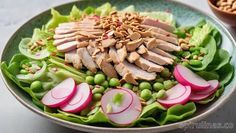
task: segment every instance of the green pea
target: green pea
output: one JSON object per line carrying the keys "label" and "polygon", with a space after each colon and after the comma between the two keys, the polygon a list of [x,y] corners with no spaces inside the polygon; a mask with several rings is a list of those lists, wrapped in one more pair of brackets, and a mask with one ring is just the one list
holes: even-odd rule
{"label": "green pea", "polygon": [[183,67],[184,66],[188,66],[189,65],[188,62],[182,62]]}
{"label": "green pea", "polygon": [[94,83],[99,85],[103,83],[104,82],[106,78],[104,74],[96,74],[94,78]]}
{"label": "green pea", "polygon": [[102,86],[98,87],[95,87],[92,91],[93,94],[98,93],[103,93],[105,90],[106,89]]}
{"label": "green pea", "polygon": [[35,81],[31,83],[30,87],[33,92],[41,92],[43,90],[42,85],[43,84],[39,81]]}
{"label": "green pea", "polygon": [[152,88],[151,84],[148,82],[144,81],[139,84],[139,89],[142,90],[147,89],[151,90]]}
{"label": "green pea", "polygon": [[126,83],[124,84],[123,85],[124,88],[132,89],[133,87],[133,85],[129,83]]}
{"label": "green pea", "polygon": [[86,73],[86,75],[90,76],[94,76],[94,73],[90,72],[92,71],[87,70]]}
{"label": "green pea", "polygon": [[192,52],[196,51],[200,51],[201,47],[192,47],[188,50]]}
{"label": "green pea", "polygon": [[195,66],[201,66],[202,64],[203,63],[199,60],[190,60],[189,63],[190,65]]}
{"label": "green pea", "polygon": [[108,81],[104,81],[101,85],[102,86],[105,88],[108,88],[109,86],[109,85]]}
{"label": "green pea", "polygon": [[94,95],[93,93],[93,98],[91,98],[95,101],[99,101],[101,99],[102,95],[101,93],[95,93]]}
{"label": "green pea", "polygon": [[28,71],[24,70],[26,69],[21,69],[20,72],[22,74],[28,74]]}
{"label": "green pea", "polygon": [[165,90],[161,90],[157,92],[152,94],[152,97],[155,99],[160,99],[165,97],[166,95],[166,91]]}
{"label": "green pea", "polygon": [[94,77],[92,76],[87,76],[86,78],[86,82],[91,85],[95,84],[94,83]]}
{"label": "green pea", "polygon": [[184,53],[183,51],[182,57],[186,57],[190,55],[191,53],[189,51],[185,51]]}
{"label": "green pea", "polygon": [[154,81],[161,83],[165,82],[164,81],[164,78],[160,77],[161,78],[158,78]]}
{"label": "green pea", "polygon": [[136,86],[135,86],[131,89],[135,92],[136,92],[140,89]]}
{"label": "green pea", "polygon": [[145,89],[141,91],[140,96],[141,98],[147,101],[148,100],[152,97],[152,93],[149,89]]}
{"label": "green pea", "polygon": [[169,88],[173,87],[173,84],[171,80],[167,80],[163,82],[164,86],[166,90],[171,89]]}
{"label": "green pea", "polygon": [[162,76],[160,77],[166,78],[170,77],[171,74],[168,68],[165,68],[165,69],[161,71],[160,75]]}
{"label": "green pea", "polygon": [[109,81],[109,86],[114,87],[121,85],[120,84],[119,79],[115,78],[111,78]]}
{"label": "green pea", "polygon": [[190,55],[199,55],[201,53],[199,51],[195,51]]}
{"label": "green pea", "polygon": [[153,88],[155,91],[159,91],[160,90],[165,89],[164,85],[161,83],[157,82],[153,84]]}

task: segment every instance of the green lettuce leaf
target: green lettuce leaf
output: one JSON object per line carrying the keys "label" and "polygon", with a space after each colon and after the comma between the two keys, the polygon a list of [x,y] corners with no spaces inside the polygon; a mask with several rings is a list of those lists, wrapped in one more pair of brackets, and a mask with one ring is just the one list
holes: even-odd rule
{"label": "green lettuce leaf", "polygon": [[196,46],[201,46],[207,37],[212,32],[213,28],[211,24],[209,23],[204,24],[202,27],[196,27],[193,32],[193,34],[190,40],[189,41],[190,44]]}
{"label": "green lettuce leaf", "polygon": [[122,12],[126,12],[131,13],[135,12],[135,6],[134,5],[130,5],[130,6],[125,7],[127,8],[122,9]]}
{"label": "green lettuce leaf", "polygon": [[220,80],[221,84],[222,85],[227,85],[231,80],[233,76],[234,71],[234,67],[229,63],[220,68],[217,72],[220,76],[219,82]]}
{"label": "green lettuce leaf", "polygon": [[220,76],[219,76],[217,72],[213,71],[200,71],[198,72],[197,73],[197,74],[206,80],[218,80]]}
{"label": "green lettuce leaf", "polygon": [[207,66],[207,70],[209,70],[213,71],[218,70],[225,65],[230,61],[230,56],[228,52],[226,50],[222,49],[218,49],[215,54],[213,61]]}
{"label": "green lettuce leaf", "polygon": [[95,9],[95,14],[99,15],[100,16],[104,16],[108,15],[108,14],[116,9],[116,7],[111,7],[113,6],[109,3],[106,3],[100,6]]}
{"label": "green lettuce leaf", "polygon": [[153,114],[154,114],[159,111],[160,112],[167,110],[166,109],[166,108],[162,106],[162,105],[157,102],[155,102],[151,104],[144,107],[140,116],[142,118],[143,117],[147,117],[152,115]]}
{"label": "green lettuce leaf", "polygon": [[160,125],[163,125],[167,123],[168,122],[174,122],[182,120],[192,115],[196,112],[196,107],[194,103],[193,102],[189,102],[191,103],[188,103],[184,105],[179,105],[181,104],[175,105],[173,106],[168,109],[167,112],[162,113],[161,117],[157,120]]}
{"label": "green lettuce leaf", "polygon": [[72,8],[69,16],[71,21],[75,21],[80,19],[82,15],[82,11],[77,8],[78,7],[74,5]]}
{"label": "green lettuce leaf", "polygon": [[214,94],[213,94],[206,98],[202,100],[197,102],[197,103],[202,104],[207,104],[214,100],[216,96],[215,92]]}
{"label": "green lettuce leaf", "polygon": [[57,11],[55,9],[51,9],[51,13],[52,17],[50,21],[46,24],[46,28],[47,30],[56,28],[60,23],[68,22],[69,20],[69,16],[66,16],[62,15]]}

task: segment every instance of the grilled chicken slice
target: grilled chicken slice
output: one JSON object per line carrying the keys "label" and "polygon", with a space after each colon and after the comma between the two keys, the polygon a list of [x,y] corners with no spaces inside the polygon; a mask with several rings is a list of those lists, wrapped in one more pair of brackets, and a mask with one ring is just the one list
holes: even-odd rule
{"label": "grilled chicken slice", "polygon": [[175,28],[172,26],[163,22],[160,22],[160,21],[149,18],[145,18],[142,23],[144,25],[146,25],[160,28],[165,30],[169,32],[173,32]]}
{"label": "grilled chicken slice", "polygon": [[165,67],[156,64],[152,62],[141,57],[139,59],[135,61],[135,64],[142,69],[145,70],[149,72],[160,72],[165,69],[163,68]]}
{"label": "grilled chicken slice", "polygon": [[156,39],[157,45],[158,43],[157,48],[161,49],[165,51],[171,52],[176,51],[180,51],[181,49],[181,47],[179,46],[174,45],[171,43],[169,43],[165,41],[158,39]]}
{"label": "grilled chicken slice", "polygon": [[77,39],[77,37],[75,36],[73,37],[71,37],[59,39],[54,40],[53,44],[56,46],[69,42],[78,40]]}
{"label": "grilled chicken slice", "polygon": [[97,66],[95,62],[94,62],[91,56],[87,50],[86,48],[78,48],[77,51],[77,53],[81,58],[83,65],[91,71],[91,72],[96,73],[97,71],[96,67],[97,69]]}
{"label": "grilled chicken slice", "polygon": [[117,64],[121,62],[119,55],[117,53],[116,49],[114,47],[110,47],[109,51],[109,55],[112,60],[114,64]]}
{"label": "grilled chicken slice", "polygon": [[66,53],[65,54],[65,62],[68,63],[72,63],[73,64],[73,68],[74,67],[77,69],[81,69],[82,68],[82,64],[80,56],[77,54],[76,50],[71,50],[73,51],[70,51]]}
{"label": "grilled chicken slice", "polygon": [[104,39],[106,40],[102,40],[102,42],[101,42],[103,47],[105,48],[110,47],[115,45],[116,41],[115,39]]}
{"label": "grilled chicken slice", "polygon": [[142,54],[147,53],[148,49],[143,45],[142,45],[138,48],[137,53]]}
{"label": "grilled chicken slice", "polygon": [[157,27],[146,25],[141,25],[141,27],[142,27],[149,30],[150,31],[151,31],[161,34],[168,36],[170,36],[176,38],[177,38],[177,35],[174,34],[163,29]]}
{"label": "grilled chicken slice", "polygon": [[160,65],[164,65],[173,64],[173,59],[166,57],[160,55],[150,51],[149,51],[141,56],[145,57],[144,58],[148,60],[156,63]]}
{"label": "grilled chicken slice", "polygon": [[148,72],[141,69],[135,65],[132,64],[127,62],[128,61],[124,61],[123,63],[124,65],[131,73],[135,78],[136,80],[136,78],[142,80],[146,80],[150,81],[155,79],[156,77],[156,73],[153,72],[153,73]]}
{"label": "grilled chicken slice", "polygon": [[69,42],[62,44],[58,46],[57,47],[57,51],[60,52],[66,52],[76,49],[78,44],[80,43],[77,41],[72,41],[70,42]]}
{"label": "grilled chicken slice", "polygon": [[163,56],[166,57],[174,59],[177,58],[175,56],[170,54],[171,53],[165,52],[165,51],[158,48],[154,48],[150,50],[155,53]]}
{"label": "grilled chicken slice", "polygon": [[117,78],[117,76],[118,78],[117,73],[115,69],[111,63],[107,61],[107,57],[106,53],[98,53],[97,55],[96,53],[95,60],[95,61],[100,69],[109,77],[114,78],[112,77]]}
{"label": "grilled chicken slice", "polygon": [[131,83],[136,85],[139,83],[136,81],[136,77],[133,76],[133,75],[123,63],[118,63],[120,64],[116,64],[115,67],[116,70],[121,77],[122,75],[122,80],[120,81],[124,80],[129,83]]}
{"label": "grilled chicken slice", "polygon": [[178,39],[170,36],[168,36],[154,32],[152,32],[152,36],[156,38],[157,39],[163,40],[174,44],[177,45],[178,45]]}

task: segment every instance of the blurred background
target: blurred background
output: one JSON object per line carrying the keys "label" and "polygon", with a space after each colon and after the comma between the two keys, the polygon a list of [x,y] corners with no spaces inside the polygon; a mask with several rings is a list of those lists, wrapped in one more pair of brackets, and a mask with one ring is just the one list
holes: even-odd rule
{"label": "blurred background", "polygon": [[[26,108],[17,101],[10,93],[4,85],[2,80],[0,80],[0,133],[80,133],[79,131],[75,131],[55,124],[37,115]],[[0,46],[1,52],[10,36],[25,22],[34,16],[38,14],[43,11],[55,6],[72,1],[70,0],[8,0],[1,0],[0,9]],[[233,129],[190,129],[173,131],[173,133],[180,133],[184,132],[199,133],[197,132],[206,133],[231,133],[236,132],[236,119],[235,115],[236,105],[235,107],[236,99],[236,95],[234,95],[231,100],[227,102],[224,106],[206,119],[201,122],[218,123],[233,123],[234,127]],[[206,0],[177,0],[179,1],[195,7],[204,11],[212,15],[213,14],[208,5]],[[230,32],[236,37],[236,28],[234,28],[227,26]]]}

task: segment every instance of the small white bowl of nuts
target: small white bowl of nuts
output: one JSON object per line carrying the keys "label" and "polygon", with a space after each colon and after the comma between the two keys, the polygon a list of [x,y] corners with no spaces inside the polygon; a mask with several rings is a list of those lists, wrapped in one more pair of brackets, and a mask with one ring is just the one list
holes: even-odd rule
{"label": "small white bowl of nuts", "polygon": [[220,19],[227,24],[232,26],[236,26],[236,0],[208,0],[208,3],[214,14]]}

